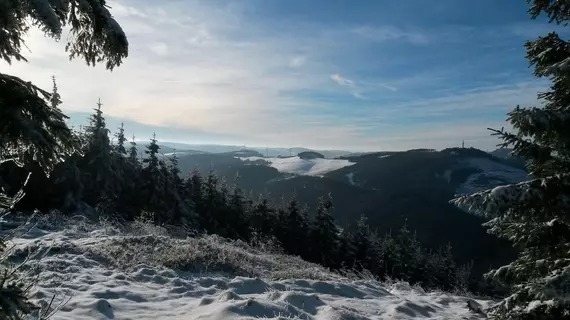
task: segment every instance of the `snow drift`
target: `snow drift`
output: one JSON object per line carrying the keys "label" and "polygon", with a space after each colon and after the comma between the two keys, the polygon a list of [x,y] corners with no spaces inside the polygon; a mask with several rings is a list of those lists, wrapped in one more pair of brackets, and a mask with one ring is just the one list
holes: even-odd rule
{"label": "snow drift", "polygon": [[340,159],[323,159],[319,158],[315,159],[302,159],[297,156],[296,157],[280,158],[272,158],[252,157],[238,158],[245,161],[255,161],[262,160],[268,162],[270,166],[276,169],[280,172],[300,175],[321,176],[327,173],[355,164],[348,160]]}
{"label": "snow drift", "polygon": [[[92,224],[80,221],[65,224],[59,220],[40,223],[12,239],[13,249],[10,256],[12,262],[19,263],[31,252],[39,252],[43,254],[31,256],[24,271],[31,272],[40,268],[39,281],[32,300],[45,307],[55,292],[58,300],[70,298],[66,305],[54,315],[52,319],[138,319],[322,319],[477,319],[481,317],[467,309],[468,298],[437,292],[427,293],[404,283],[384,284],[376,281],[343,277],[297,258],[276,253],[267,253],[267,248],[253,247],[241,242],[232,242],[213,236],[198,238],[175,238],[168,235],[165,229],[136,223],[126,228],[119,229],[108,224]],[[13,228],[16,224],[0,222],[4,231]],[[481,305],[488,306],[490,302],[477,300]]]}

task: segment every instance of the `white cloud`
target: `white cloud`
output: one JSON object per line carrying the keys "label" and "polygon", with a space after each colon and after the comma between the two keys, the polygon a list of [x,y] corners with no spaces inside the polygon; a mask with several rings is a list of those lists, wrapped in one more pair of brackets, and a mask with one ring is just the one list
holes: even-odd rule
{"label": "white cloud", "polygon": [[307,61],[307,57],[305,56],[296,56],[290,60],[289,66],[293,68],[296,68],[305,65]]}
{"label": "white cloud", "polygon": [[365,81],[357,81],[349,79],[344,77],[339,74],[334,74],[330,76],[333,81],[342,86],[350,87],[350,94],[358,99],[367,99],[364,93],[378,91],[378,89],[386,89],[394,92],[398,90],[396,87],[382,83],[373,82]]}
{"label": "white cloud", "polygon": [[364,96],[362,88],[356,85],[354,81],[349,79],[345,78],[338,74],[334,74],[329,77],[333,80],[333,81],[342,86],[346,86],[350,88],[350,93],[354,98],[363,100],[367,98]]}
{"label": "white cloud", "polygon": [[384,26],[376,27],[364,26],[353,29],[352,32],[365,39],[372,41],[378,42],[382,42],[392,40],[402,40],[414,44],[425,44],[429,43],[431,39],[425,34],[419,31],[406,30],[393,26]]}
{"label": "white cloud", "polygon": [[353,81],[343,77],[341,75],[337,74],[334,74],[330,76],[331,79],[340,85],[347,86],[354,86],[354,82]]}

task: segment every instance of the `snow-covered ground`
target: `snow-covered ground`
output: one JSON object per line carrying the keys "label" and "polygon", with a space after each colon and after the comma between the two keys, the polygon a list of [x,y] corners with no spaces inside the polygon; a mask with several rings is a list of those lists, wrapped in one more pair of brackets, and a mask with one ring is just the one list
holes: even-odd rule
{"label": "snow-covered ground", "polygon": [[[26,266],[42,268],[34,294],[33,300],[45,306],[56,293],[55,305],[61,300],[70,299],[65,306],[54,315],[52,319],[138,319],[321,319],[478,319],[482,317],[466,309],[468,298],[439,292],[428,293],[403,283],[384,284],[376,281],[342,277],[294,257],[273,253],[238,242],[229,242],[218,237],[192,238],[174,238],[166,235],[163,229],[142,224],[120,230],[113,226],[87,223],[78,220],[72,223],[50,222],[31,227],[27,233],[14,237],[11,257],[15,263],[21,262],[30,252],[44,252],[51,247],[47,254],[30,258]],[[477,300],[485,308],[490,302]]]}
{"label": "snow-covered ground", "polygon": [[495,186],[497,185],[519,183],[528,179],[528,175],[526,171],[486,158],[470,158],[462,161],[462,166],[474,168],[479,170],[479,172],[470,175],[465,182],[460,185],[457,189],[456,192],[460,194],[470,194],[484,190],[489,188],[490,185]]}
{"label": "snow-covered ground", "polygon": [[280,172],[300,175],[321,176],[327,173],[349,166],[354,165],[355,163],[342,159],[302,159],[296,156],[297,157],[281,158],[269,158],[255,157],[239,158],[242,160],[248,160],[252,161],[263,160],[268,162],[271,167],[275,168]]}

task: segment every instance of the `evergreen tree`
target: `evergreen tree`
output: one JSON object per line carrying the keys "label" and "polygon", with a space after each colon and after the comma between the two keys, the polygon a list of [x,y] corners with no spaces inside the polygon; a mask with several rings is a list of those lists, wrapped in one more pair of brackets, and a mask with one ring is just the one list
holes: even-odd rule
{"label": "evergreen tree", "polygon": [[[504,142],[502,146],[512,146],[515,154],[525,159],[533,180],[513,185],[503,186],[456,199],[454,203],[474,213],[483,213],[490,219],[485,225],[491,233],[510,240],[520,249],[519,257],[510,264],[490,272],[487,276],[494,281],[511,286],[511,294],[493,309],[493,315],[499,319],[570,319],[569,285],[570,281],[570,203],[567,198],[570,193],[570,87],[569,63],[570,59],[570,43],[560,38],[556,31],[526,43],[527,57],[534,69],[534,76],[549,78],[553,83],[549,90],[537,96],[545,102],[543,107],[522,108],[518,106],[507,115],[516,133],[510,133],[503,130],[493,130]],[[531,0],[530,12],[533,19],[544,13],[556,24],[567,26],[570,19],[570,0],[557,1]]]}
{"label": "evergreen tree", "polygon": [[[60,162],[54,167],[54,171],[49,180],[53,187],[46,192],[53,200],[50,205],[55,206],[64,212],[70,212],[77,209],[83,196],[84,189],[81,177],[81,172],[78,165],[82,155],[81,150],[82,142],[77,132],[71,129],[70,133],[74,144],[77,148],[72,154],[68,155],[64,162]],[[53,87],[50,102],[51,107],[55,109],[62,103],[61,98],[59,94],[55,76],[52,76]]]}
{"label": "evergreen tree", "polygon": [[169,172],[174,181],[174,184],[176,188],[180,190],[182,188],[183,184],[183,180],[181,176],[180,177],[179,161],[178,157],[176,153],[176,149],[174,147],[174,150],[172,154],[169,158]]}
{"label": "evergreen tree", "polygon": [[125,144],[127,140],[125,136],[124,129],[124,125],[121,121],[121,125],[118,129],[120,130],[114,135],[117,139],[117,144],[115,147],[116,152],[121,155],[126,155],[127,151],[125,147]]}
{"label": "evergreen tree", "polygon": [[160,192],[162,203],[161,201],[162,208],[160,208],[158,212],[155,212],[156,216],[156,223],[160,224],[165,223],[172,224],[177,218],[180,203],[176,187],[174,183],[173,178],[170,174],[169,168],[164,161],[159,161],[159,185],[161,188]]}
{"label": "evergreen tree", "polygon": [[352,246],[354,249],[354,254],[353,258],[355,262],[359,262],[361,263],[365,261],[368,255],[368,251],[371,246],[370,243],[369,234],[370,232],[366,216],[361,216],[357,222],[355,231],[351,235],[350,239]]}
{"label": "evergreen tree", "polygon": [[393,237],[391,232],[385,234],[381,241],[381,251],[380,259],[379,273],[382,277],[387,276],[391,277],[395,277],[399,268],[401,264],[401,249],[396,239]]}
{"label": "evergreen tree", "polygon": [[195,227],[196,223],[196,218],[192,212],[193,206],[189,194],[187,193],[185,181],[180,175],[180,170],[178,164],[178,158],[176,154],[176,148],[173,153],[169,158],[169,162],[167,170],[168,171],[163,174],[168,177],[168,182],[170,186],[168,192],[171,200],[173,223],[181,224],[187,226],[191,226]]}
{"label": "evergreen tree", "polygon": [[397,245],[400,250],[398,256],[399,260],[398,273],[398,278],[414,283],[421,282],[423,276],[425,271],[422,267],[425,263],[421,246],[415,235],[408,228],[407,223],[404,223],[397,237]]}
{"label": "evergreen tree", "polygon": [[154,222],[157,223],[162,220],[159,216],[167,206],[164,196],[164,190],[165,178],[163,174],[166,169],[163,162],[159,160],[158,155],[160,148],[157,141],[155,132],[150,142],[146,147],[145,153],[147,154],[147,157],[143,159],[143,167],[141,173],[141,179],[142,183],[141,188],[141,195],[144,202],[143,209],[152,213],[154,218]]}
{"label": "evergreen tree", "polygon": [[337,251],[339,245],[339,241],[338,237],[339,231],[332,216],[333,204],[330,195],[326,199],[322,198],[320,200],[317,208],[315,217],[312,223],[311,230],[312,250],[311,255],[313,260],[330,267],[340,267],[335,264],[339,255]]}
{"label": "evergreen tree", "polygon": [[246,200],[240,187],[239,186],[239,178],[240,180],[239,173],[236,177],[228,203],[229,214],[228,221],[229,225],[228,227],[232,229],[233,233],[233,238],[241,239],[249,241],[250,231],[248,218],[246,213],[250,208],[247,207]]}
{"label": "evergreen tree", "polygon": [[[115,136],[119,138],[118,141],[123,141],[123,148],[116,148],[114,153],[117,165],[118,181],[120,185],[120,195],[116,202],[116,211],[121,214],[123,218],[129,221],[140,215],[141,211],[144,206],[144,201],[141,195],[142,187],[142,169],[141,164],[138,160],[138,152],[134,136],[127,151],[124,147],[124,127],[121,125],[119,133]],[[122,150],[125,149],[124,154]]]}
{"label": "evergreen tree", "polygon": [[112,148],[109,137],[109,131],[106,127],[105,119],[101,107],[103,103],[99,100],[95,109],[95,113],[90,116],[90,123],[86,128],[84,137],[86,144],[84,150],[84,155],[81,166],[81,170],[84,177],[83,185],[85,186],[85,198],[88,203],[92,205],[96,205],[103,201],[112,201],[116,199],[119,193],[116,179],[118,174],[116,164],[112,155]]}
{"label": "evergreen tree", "polygon": [[287,206],[286,210],[284,210],[284,220],[282,221],[284,229],[284,234],[282,234],[282,239],[280,239],[283,244],[284,248],[289,254],[302,256],[306,252],[306,248],[305,244],[308,237],[308,225],[307,220],[299,205],[295,195],[294,194]]}
{"label": "evergreen tree", "polygon": [[143,159],[143,163],[146,165],[144,169],[150,172],[157,172],[159,171],[160,163],[158,156],[160,148],[160,147],[157,142],[156,137],[156,133],[153,133],[153,137],[150,142],[149,145],[146,146],[147,150],[145,150],[145,154],[147,154],[147,158]]}
{"label": "evergreen tree", "polygon": [[[59,40],[65,24],[69,24],[71,36],[66,48],[70,54],[70,58],[81,57],[90,65],[104,61],[108,70],[120,65],[128,53],[128,41],[120,26],[114,19],[105,6],[105,0],[89,1],[87,5],[80,5],[78,0],[60,2],[23,0],[3,2],[0,6],[0,27],[4,34],[0,39],[0,58],[9,63],[13,61],[28,61],[22,54],[25,36],[31,27],[27,19],[34,20],[34,25],[45,31],[46,35]],[[47,173],[64,157],[73,153],[76,147],[65,121],[67,117],[58,109],[49,105],[58,99],[52,98],[47,92],[19,78],[0,73],[0,159],[7,159],[16,157],[21,161],[36,161]],[[37,14],[38,6],[41,6],[41,15]]]}
{"label": "evergreen tree", "polygon": [[[23,40],[30,27],[29,20],[33,20],[33,25],[39,27],[50,37],[59,39],[66,23],[70,26],[71,37],[66,48],[70,53],[70,58],[80,57],[85,59],[88,64],[93,65],[98,62],[105,62],[108,70],[120,64],[128,52],[128,42],[120,26],[112,17],[103,0],[83,1],[23,1],[1,1],[0,6],[0,29],[3,35],[0,39],[0,58],[10,63],[13,59],[27,61],[20,51],[25,44]],[[60,101],[58,94],[52,96],[30,83],[15,77],[0,73],[0,164],[10,159],[20,164],[34,162],[47,174],[63,159],[75,153],[77,148],[75,139],[65,122],[67,118],[56,106]],[[22,314],[30,314],[32,306],[27,300],[27,291],[13,282],[12,274],[1,271],[0,280],[0,319],[20,319]],[[14,197],[8,197],[0,191],[0,207],[9,209],[14,203],[22,198],[24,194],[20,192]],[[54,84],[54,93],[58,92]],[[5,250],[2,244],[0,251]]]}
{"label": "evergreen tree", "polygon": [[250,212],[249,220],[250,226],[253,232],[257,232],[264,235],[275,235],[277,228],[277,219],[275,209],[270,205],[268,200],[267,195],[261,195],[258,201],[253,206]]}
{"label": "evergreen tree", "polygon": [[208,230],[213,233],[219,230],[218,221],[215,216],[217,204],[219,196],[218,188],[219,184],[219,180],[212,169],[210,169],[209,173],[204,184],[203,183],[204,201],[205,209],[203,214],[204,218],[203,220],[207,222],[208,226]]}
{"label": "evergreen tree", "polygon": [[29,164],[33,163],[44,169],[46,174],[50,172],[57,163],[61,162],[61,159],[74,153],[77,147],[70,130],[65,123],[67,118],[56,105],[57,99],[50,101],[51,94],[17,78],[0,74],[0,161],[10,160],[16,160],[19,165]]}
{"label": "evergreen tree", "polygon": [[446,289],[455,289],[457,284],[457,268],[452,255],[452,248],[449,243],[447,246],[439,248],[435,253],[430,253],[427,257],[425,264],[428,270],[428,271],[424,280],[426,286],[430,287]]}
{"label": "evergreen tree", "polygon": [[351,244],[350,238],[351,234],[347,228],[343,228],[339,234],[339,245],[338,250],[339,254],[338,258],[338,262],[342,270],[350,269],[354,267],[354,258],[353,260],[354,253],[354,249]]}
{"label": "evergreen tree", "polygon": [[133,134],[132,138],[128,152],[128,158],[131,164],[135,165],[136,163],[138,166],[138,150],[137,145],[135,141],[135,137]]}
{"label": "evergreen tree", "polygon": [[198,227],[200,231],[204,231],[209,232],[213,227],[214,223],[211,216],[207,215],[206,201],[204,191],[204,180],[200,173],[197,169],[193,169],[188,176],[185,182],[185,197],[190,199],[190,201],[197,215],[198,221]]}

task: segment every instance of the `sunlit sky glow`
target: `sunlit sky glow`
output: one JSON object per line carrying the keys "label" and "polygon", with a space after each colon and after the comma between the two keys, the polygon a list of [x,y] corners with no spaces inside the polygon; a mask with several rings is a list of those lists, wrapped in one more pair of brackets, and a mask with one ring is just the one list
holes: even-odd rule
{"label": "sunlit sky glow", "polygon": [[103,109],[112,124],[125,119],[127,132],[147,140],[154,130],[161,141],[293,147],[328,148],[351,150],[398,150],[414,148],[443,148],[465,144],[491,150],[497,142],[485,128],[506,126],[506,113],[518,104],[523,106],[536,105],[536,92],[546,88],[549,83],[534,78],[525,59],[524,42],[557,28],[542,21],[530,21],[525,1],[464,1],[286,0],[181,1],[120,0],[108,2],[115,17],[129,38],[130,52],[123,65],[111,73],[102,66],[88,67],[80,60],[69,61],[64,50],[65,43],[45,38],[40,31],[33,30],[27,39],[29,63],[0,64],[0,68],[47,89],[51,88],[51,75],[57,76],[64,109],[76,124],[84,121],[100,96],[104,104]]}

